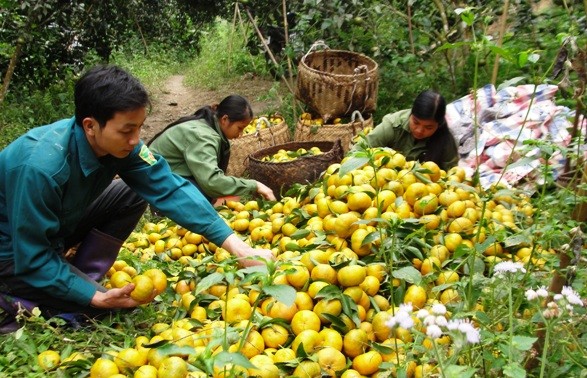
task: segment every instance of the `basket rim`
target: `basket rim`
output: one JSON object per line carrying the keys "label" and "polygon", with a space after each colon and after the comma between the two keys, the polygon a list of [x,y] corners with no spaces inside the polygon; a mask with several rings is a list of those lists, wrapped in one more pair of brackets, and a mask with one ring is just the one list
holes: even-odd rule
{"label": "basket rim", "polygon": [[[367,123],[371,122],[372,124],[373,117],[371,113],[370,114],[369,112],[367,117],[363,116],[363,121],[359,120],[355,120],[354,122],[342,123],[342,122],[337,124],[329,123],[325,123],[319,126],[317,126],[318,128],[323,127],[331,127],[335,126],[339,127],[342,126],[353,125],[359,123]],[[303,125],[303,121],[299,116],[296,122],[296,126],[302,123]],[[306,125],[303,126],[306,127]],[[337,117],[332,117],[335,118]]]}
{"label": "basket rim", "polygon": [[[315,141],[295,141],[279,144],[261,149],[254,152],[248,155],[249,160],[255,161],[255,163],[264,164],[274,164],[285,165],[293,163],[298,159],[315,158],[331,152],[336,153],[336,149],[337,141],[319,140]],[[320,155],[313,155],[303,156],[291,161],[283,162],[275,163],[277,162],[268,162],[262,161],[259,157],[259,155],[264,156],[270,151],[273,150],[277,151],[280,149],[287,149],[283,147],[288,147],[293,145],[303,147],[305,146],[310,147],[318,146],[316,147],[327,146],[331,147],[327,151]]]}
{"label": "basket rim", "polygon": [[[284,128],[288,130],[288,126],[284,118],[282,116],[282,121],[275,125],[273,125],[245,135],[242,135],[234,139],[229,140],[230,144],[234,144],[241,143],[245,142],[250,139],[253,140],[257,140],[261,139],[261,134],[273,134],[277,128]],[[282,131],[279,130],[275,132]]]}
{"label": "basket rim", "polygon": [[377,73],[378,68],[378,64],[375,60],[368,56],[364,54],[356,52],[345,50],[329,50],[314,51],[309,53],[302,57],[300,63],[304,68],[313,73],[334,77],[342,77],[355,76],[351,74],[335,74],[318,70],[310,67],[306,62],[307,58],[314,55],[334,53],[335,56],[342,53],[347,54],[352,54],[362,58],[373,64],[372,68],[367,70],[367,74]]}

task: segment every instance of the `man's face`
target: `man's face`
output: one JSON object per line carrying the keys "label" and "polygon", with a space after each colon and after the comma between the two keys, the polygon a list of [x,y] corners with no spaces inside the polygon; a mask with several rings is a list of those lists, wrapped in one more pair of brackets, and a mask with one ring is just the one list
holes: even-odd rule
{"label": "man's face", "polygon": [[111,155],[117,158],[123,158],[129,155],[140,140],[139,136],[141,128],[146,118],[146,108],[143,107],[135,110],[115,113],[114,117],[108,121],[102,129],[94,118],[88,117],[83,120],[83,125],[86,136],[93,150],[97,157],[101,157],[107,155]]}

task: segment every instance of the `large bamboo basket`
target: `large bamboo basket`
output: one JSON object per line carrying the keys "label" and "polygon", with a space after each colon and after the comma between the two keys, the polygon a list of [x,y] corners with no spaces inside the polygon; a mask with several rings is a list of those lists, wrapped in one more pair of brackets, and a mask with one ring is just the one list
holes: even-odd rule
{"label": "large bamboo basket", "polygon": [[324,124],[320,126],[309,126],[304,124],[303,120],[299,119],[294,132],[294,141],[315,141],[319,140],[332,141],[341,140],[344,155],[349,151],[353,138],[362,130],[368,127],[373,127],[373,118],[369,114],[366,120],[359,111],[355,111],[352,115],[349,123],[331,124]]}
{"label": "large bamboo basket", "polygon": [[[230,176],[242,177],[246,172],[248,165],[248,156],[252,153],[261,149],[291,141],[291,135],[287,124],[283,118],[281,123],[272,126],[268,119],[264,117],[260,117],[256,133],[245,135],[230,141],[231,145],[231,152],[226,174]],[[260,122],[264,122],[269,126],[265,128],[260,128]]]}
{"label": "large bamboo basket", "polygon": [[376,108],[379,81],[378,72],[378,64],[372,59],[362,54],[350,51],[325,49],[321,51],[310,51],[301,59],[298,66],[297,85],[297,97],[327,122],[334,118],[348,116],[356,109],[363,113],[373,113]]}
{"label": "large bamboo basket", "polygon": [[[323,171],[324,171],[332,164],[340,162],[343,157],[343,152],[340,141],[322,141],[290,142],[262,149],[254,153],[249,156],[249,169],[250,177],[265,184],[272,189],[277,198],[281,198],[282,194],[286,192],[295,183],[305,184],[312,183],[318,179]],[[318,147],[323,153],[319,155],[304,156],[288,162],[274,162],[262,161],[263,157],[275,154],[281,149],[292,151],[302,148],[308,150],[314,146]]]}

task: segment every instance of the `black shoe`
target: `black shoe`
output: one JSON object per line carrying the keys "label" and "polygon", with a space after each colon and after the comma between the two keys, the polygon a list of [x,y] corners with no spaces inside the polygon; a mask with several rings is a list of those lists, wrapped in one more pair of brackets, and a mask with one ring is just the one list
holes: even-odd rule
{"label": "black shoe", "polygon": [[6,317],[0,323],[0,334],[9,334],[14,332],[21,328],[20,324],[18,323],[14,317],[6,313]]}
{"label": "black shoe", "polygon": [[31,313],[35,307],[38,307],[38,304],[32,301],[10,295],[4,293],[0,293],[0,309],[15,317],[19,310],[23,309]]}
{"label": "black shoe", "polygon": [[81,313],[62,313],[54,316],[65,321],[67,326],[75,330],[78,330],[89,324],[89,318],[85,314]]}

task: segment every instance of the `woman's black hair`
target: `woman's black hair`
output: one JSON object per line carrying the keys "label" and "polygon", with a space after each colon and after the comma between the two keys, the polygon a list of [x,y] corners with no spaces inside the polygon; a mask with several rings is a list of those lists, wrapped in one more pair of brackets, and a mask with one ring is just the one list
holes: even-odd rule
{"label": "woman's black hair", "polygon": [[239,95],[229,95],[222,100],[219,104],[211,106],[209,105],[203,107],[199,109],[192,115],[186,116],[179,119],[166,126],[166,127],[150,139],[147,145],[149,145],[158,137],[170,128],[176,125],[190,121],[202,119],[211,127],[213,127],[215,123],[215,117],[219,119],[226,115],[227,115],[231,123],[253,118],[253,111],[248,101],[243,97]]}
{"label": "woman's black hair", "polygon": [[433,161],[440,165],[443,160],[443,155],[444,149],[450,141],[453,137],[449,129],[445,118],[446,110],[446,101],[442,95],[432,90],[427,90],[420,93],[413,102],[412,113],[416,118],[423,120],[433,120],[437,122],[438,127],[435,133],[427,139],[426,152],[419,157],[419,161]]}

